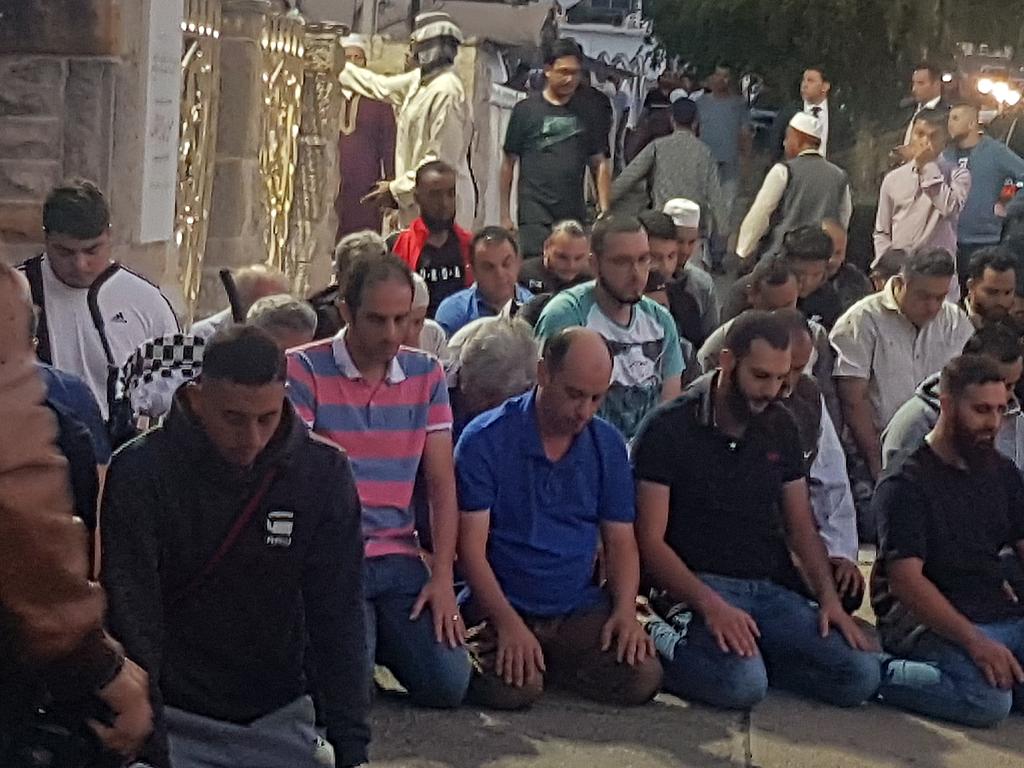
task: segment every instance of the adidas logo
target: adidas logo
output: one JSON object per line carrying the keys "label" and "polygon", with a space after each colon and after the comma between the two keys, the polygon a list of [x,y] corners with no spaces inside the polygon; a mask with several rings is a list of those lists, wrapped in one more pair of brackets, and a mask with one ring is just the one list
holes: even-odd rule
{"label": "adidas logo", "polygon": [[128,324],[128,321],[125,316],[124,313],[119,311],[111,318],[111,322],[122,324]]}

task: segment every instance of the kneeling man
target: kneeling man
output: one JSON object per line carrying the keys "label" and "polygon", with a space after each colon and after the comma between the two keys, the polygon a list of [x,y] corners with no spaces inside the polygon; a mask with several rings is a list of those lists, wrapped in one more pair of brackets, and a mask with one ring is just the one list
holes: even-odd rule
{"label": "kneeling man", "polygon": [[1006,718],[1013,704],[1024,705],[1024,606],[1007,579],[999,551],[1013,546],[1018,557],[1024,557],[1024,488],[1018,468],[994,448],[1008,397],[1001,365],[987,355],[963,355],[947,364],[941,374],[939,420],[920,446],[880,483],[873,501],[880,525],[880,557],[872,577],[872,595],[885,650],[900,657],[886,663],[880,692],[884,702],[923,714],[971,726],[992,726]]}
{"label": "kneeling man", "polygon": [[[695,381],[681,397],[651,414],[632,450],[638,484],[637,534],[645,577],[669,604],[658,609],[664,619],[647,624],[665,666],[665,689],[680,696],[727,708],[748,708],[764,698],[769,683],[840,706],[856,706],[875,694],[881,673],[870,643],[841,605],[824,545],[811,514],[799,435],[791,415],[777,402],[791,367],[791,333],[781,318],[753,310],[740,316],[729,330],[718,368]],[[781,585],[794,583],[792,549],[816,603]]]}
{"label": "kneeling man", "polygon": [[[479,416],[465,429],[456,449],[456,469],[461,515],[459,562],[471,593],[465,612],[468,622],[479,624],[471,634],[476,671],[469,695],[477,704],[510,710],[528,705],[539,697],[546,682],[592,699],[617,705],[642,704],[654,696],[661,682],[661,669],[651,642],[637,620],[635,602],[639,585],[639,563],[634,530],[634,489],[623,439],[615,428],[595,415],[611,381],[612,361],[607,347],[598,333],[577,327],[560,331],[548,339],[538,370],[538,388]],[[603,542],[608,584],[603,589],[594,578],[598,540]]]}

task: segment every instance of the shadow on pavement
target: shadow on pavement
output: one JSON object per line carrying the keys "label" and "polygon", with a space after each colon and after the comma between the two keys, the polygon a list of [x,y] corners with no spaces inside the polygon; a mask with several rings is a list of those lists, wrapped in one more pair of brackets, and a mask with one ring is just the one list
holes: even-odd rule
{"label": "shadow on pavement", "polygon": [[621,709],[599,705],[549,692],[534,708],[521,712],[497,712],[468,707],[453,711],[434,711],[410,708],[399,696],[381,696],[373,712],[372,764],[406,768],[516,768],[528,766],[599,768],[728,768],[746,765],[746,715],[691,707],[670,696],[662,696],[644,707]]}

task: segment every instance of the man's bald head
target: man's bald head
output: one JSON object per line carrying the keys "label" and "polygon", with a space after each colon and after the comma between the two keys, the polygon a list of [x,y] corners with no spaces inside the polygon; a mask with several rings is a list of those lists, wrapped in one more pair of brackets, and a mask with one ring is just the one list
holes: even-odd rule
{"label": "man's bald head", "polygon": [[599,407],[610,385],[613,361],[605,340],[594,331],[580,327],[564,329],[548,339],[544,346],[542,359],[538,368],[538,415],[544,434],[567,436],[578,434],[587,426]]}
{"label": "man's bald head", "polygon": [[548,339],[544,346],[542,357],[552,372],[557,372],[568,366],[581,365],[589,367],[596,365],[606,365],[610,374],[612,362],[610,353],[606,342],[597,332],[581,327],[570,327],[559,332]]}

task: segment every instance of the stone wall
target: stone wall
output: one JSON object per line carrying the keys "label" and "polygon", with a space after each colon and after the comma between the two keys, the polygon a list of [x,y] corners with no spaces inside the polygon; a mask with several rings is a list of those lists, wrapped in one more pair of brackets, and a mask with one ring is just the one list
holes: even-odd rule
{"label": "stone wall", "polygon": [[115,258],[166,286],[173,300],[176,286],[171,242],[138,243],[145,110],[145,76],[143,60],[147,38],[149,1],[139,0],[0,0],[0,205],[0,258],[14,263],[39,252],[42,242],[41,205],[49,189],[64,177],[81,176],[97,182],[110,200]]}
{"label": "stone wall", "polygon": [[0,240],[4,241],[7,260],[19,260],[35,253],[41,241],[41,205],[49,189],[64,177],[82,176],[95,180],[103,189],[109,189],[112,151],[114,95],[117,63],[109,59],[68,57],[53,55],[0,55],[0,182]]}
{"label": "stone wall", "polygon": [[203,265],[203,276],[196,317],[204,317],[226,306],[226,298],[218,276],[220,268],[234,269],[266,260],[266,251],[263,235],[267,217],[262,202],[263,189],[259,161],[263,91],[261,80],[263,57],[259,42],[265,18],[274,8],[268,0],[224,0],[223,7],[220,60],[221,70],[219,120],[209,229]]}

